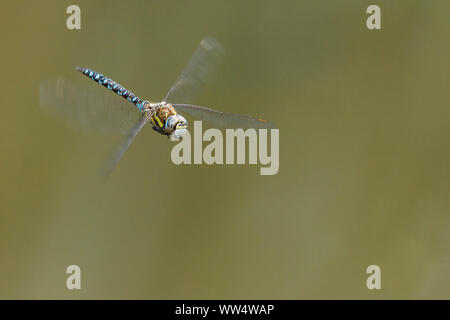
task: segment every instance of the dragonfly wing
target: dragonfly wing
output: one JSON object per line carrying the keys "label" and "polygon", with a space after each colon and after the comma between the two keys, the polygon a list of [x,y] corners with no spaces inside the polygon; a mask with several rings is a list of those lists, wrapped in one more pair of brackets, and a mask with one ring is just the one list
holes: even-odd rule
{"label": "dragonfly wing", "polygon": [[215,39],[211,37],[205,37],[200,43],[179,78],[168,92],[164,100],[165,101],[170,98],[171,101],[189,102],[208,81],[223,58],[224,54],[224,50],[221,44]]}
{"label": "dragonfly wing", "polygon": [[109,176],[132,142],[137,135],[147,122],[149,119],[149,117],[143,117],[134,124],[134,125],[118,144],[111,150],[111,154],[109,156],[106,160],[104,164],[100,169],[100,175],[105,181]]}
{"label": "dragonfly wing", "polygon": [[176,110],[186,114],[197,120],[201,120],[212,126],[212,127],[221,128],[260,128],[272,129],[277,127],[272,122],[260,118],[244,115],[222,112],[208,108],[189,104],[172,104]]}
{"label": "dragonfly wing", "polygon": [[85,86],[77,85],[63,78],[56,78],[47,80],[42,82],[39,88],[39,92],[40,106],[51,115],[56,116],[76,125],[86,131],[93,131],[107,134],[114,133],[126,133],[136,122],[141,116],[139,110],[132,104],[103,88],[86,84]]}

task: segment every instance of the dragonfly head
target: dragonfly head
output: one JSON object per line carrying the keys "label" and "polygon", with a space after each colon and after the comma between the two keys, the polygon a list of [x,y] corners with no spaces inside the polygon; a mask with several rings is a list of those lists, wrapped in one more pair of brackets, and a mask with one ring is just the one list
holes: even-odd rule
{"label": "dragonfly head", "polygon": [[181,137],[186,133],[188,125],[188,121],[181,115],[180,114],[176,114],[168,117],[166,121],[166,129],[167,131],[172,133],[176,138],[180,138]]}

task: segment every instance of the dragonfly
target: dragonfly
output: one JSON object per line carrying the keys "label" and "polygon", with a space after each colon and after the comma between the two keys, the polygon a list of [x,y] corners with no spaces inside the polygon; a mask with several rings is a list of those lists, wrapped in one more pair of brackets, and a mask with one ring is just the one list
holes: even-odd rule
{"label": "dragonfly", "polygon": [[188,122],[182,113],[218,128],[263,128],[270,129],[275,128],[273,122],[257,117],[218,111],[213,109],[192,104],[171,102],[168,101],[184,102],[196,95],[214,73],[224,56],[224,50],[219,41],[211,37],[202,39],[179,77],[167,93],[163,100],[159,102],[142,99],[123,86],[104,75],[89,68],[81,67],[75,67],[81,73],[119,96],[124,100],[97,92],[93,92],[80,88],[63,78],[52,79],[42,83],[39,90],[40,98],[40,105],[51,113],[62,116],[85,128],[94,128],[100,131],[115,132],[120,131],[122,138],[106,161],[101,171],[104,178],[108,177],[140,131],[148,122],[157,133],[170,137],[182,138],[188,128]]}

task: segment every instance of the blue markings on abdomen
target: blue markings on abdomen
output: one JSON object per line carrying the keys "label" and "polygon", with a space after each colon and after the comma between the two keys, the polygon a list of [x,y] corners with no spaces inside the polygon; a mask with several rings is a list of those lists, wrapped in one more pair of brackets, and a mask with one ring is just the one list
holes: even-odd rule
{"label": "blue markings on abdomen", "polygon": [[88,68],[76,67],[76,69],[93,80],[119,95],[136,105],[140,111],[142,111],[143,105],[143,100],[136,96],[130,91],[126,89],[112,80],[97,72]]}

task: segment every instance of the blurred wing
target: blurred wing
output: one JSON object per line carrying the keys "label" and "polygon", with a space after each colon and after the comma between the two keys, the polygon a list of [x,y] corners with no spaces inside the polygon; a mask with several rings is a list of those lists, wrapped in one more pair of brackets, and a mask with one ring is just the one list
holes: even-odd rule
{"label": "blurred wing", "polygon": [[138,121],[134,125],[124,137],[118,145],[113,148],[110,155],[106,160],[104,164],[100,169],[100,174],[102,178],[106,181],[109,176],[132,142],[137,135],[144,126],[149,119],[148,117],[143,117]]}
{"label": "blurred wing", "polygon": [[138,109],[132,104],[104,88],[88,83],[84,86],[79,86],[63,78],[56,78],[42,82],[39,89],[40,106],[51,115],[67,120],[71,123],[76,125],[86,131],[93,131],[103,133],[126,133],[142,116]]}
{"label": "blurred wing", "polygon": [[221,44],[215,39],[211,37],[207,37],[202,40],[189,61],[183,72],[173,86],[168,92],[164,100],[165,101],[170,98],[171,101],[187,102],[193,98],[204,86],[211,77],[222,59],[224,55],[224,50]]}
{"label": "blurred wing", "polygon": [[200,106],[185,104],[172,104],[176,110],[183,114],[184,113],[189,115],[196,120],[200,120],[204,121],[213,127],[220,128],[240,128],[244,129],[251,128],[260,128],[273,129],[277,127],[274,124],[267,120],[250,116],[222,112]]}

